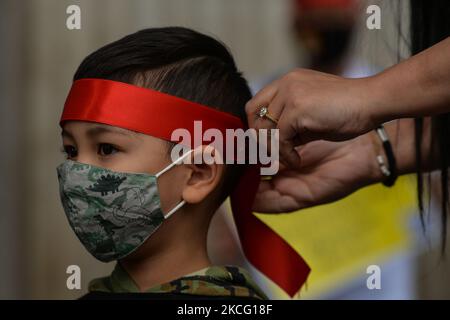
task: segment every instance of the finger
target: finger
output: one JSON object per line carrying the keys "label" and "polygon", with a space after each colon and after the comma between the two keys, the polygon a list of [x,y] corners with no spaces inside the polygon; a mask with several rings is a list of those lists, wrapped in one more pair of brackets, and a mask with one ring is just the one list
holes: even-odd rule
{"label": "finger", "polygon": [[[262,146],[267,151],[267,155],[276,156],[276,159],[279,159],[279,155],[278,150],[276,150],[277,154],[275,155],[272,154],[272,146],[276,146],[279,142],[278,141],[279,137],[276,131],[272,129],[277,129],[277,123],[266,117],[261,117],[255,121],[254,127],[259,133],[258,138],[258,142],[261,148]],[[268,106],[270,116],[277,120],[279,119],[283,111],[284,107],[284,100],[278,93]],[[266,129],[267,135],[262,134],[265,132],[258,131],[262,129]]]}
{"label": "finger", "polygon": [[254,202],[253,205],[253,211],[264,213],[285,213],[294,211],[300,209],[301,207],[296,199],[290,195],[283,194],[273,187],[271,183],[267,181],[262,181]]}
{"label": "finger", "polygon": [[250,128],[253,128],[255,122],[259,117],[257,114],[259,110],[262,106],[268,106],[269,104],[275,96],[277,92],[278,88],[277,81],[275,81],[265,87],[256,94],[252,99],[248,101],[245,107],[247,116],[248,124]]}
{"label": "finger", "polygon": [[282,95],[280,95],[278,91],[269,103],[265,105],[262,105],[257,109],[256,113],[258,116],[255,121],[254,126],[255,129],[273,129],[277,127],[277,123],[267,117],[260,117],[258,113],[263,106],[267,107],[269,113],[271,117],[278,121],[283,111],[284,107],[284,99]]}
{"label": "finger", "polygon": [[297,138],[296,136],[297,145],[305,145],[312,142],[321,140],[330,141],[336,141],[333,139],[328,139],[324,134],[320,133],[315,133],[310,131],[306,131],[299,128],[297,131]]}
{"label": "finger", "polygon": [[255,200],[253,204],[253,210],[258,212],[265,213],[279,213],[283,212],[283,207],[280,202],[280,198],[283,196],[275,189],[274,189],[270,181],[261,181],[260,184],[259,189],[256,195]]}
{"label": "finger", "polygon": [[301,164],[301,160],[296,148],[298,145],[298,133],[296,129],[296,121],[295,116],[291,116],[288,112],[284,111],[281,115],[280,119],[278,123],[279,135],[279,147],[280,161],[290,167],[296,169],[300,169]]}
{"label": "finger", "polygon": [[315,166],[325,160],[326,161],[330,159],[330,156],[334,157],[335,152],[341,147],[342,143],[340,142],[333,142],[322,140],[318,140],[296,147],[298,153],[301,159],[301,164],[302,168],[306,168],[311,166]]}

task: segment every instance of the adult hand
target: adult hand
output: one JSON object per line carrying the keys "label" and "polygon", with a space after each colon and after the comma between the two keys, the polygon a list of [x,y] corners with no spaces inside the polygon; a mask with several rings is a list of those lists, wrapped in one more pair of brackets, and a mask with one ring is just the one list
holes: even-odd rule
{"label": "adult hand", "polygon": [[278,119],[280,150],[280,160],[285,164],[293,168],[299,168],[300,164],[299,154],[295,150],[296,146],[315,140],[343,141],[365,133],[374,128],[376,124],[370,113],[370,107],[366,102],[374,99],[368,99],[371,93],[369,83],[371,78],[349,79],[306,69],[297,69],[272,83],[256,94],[254,98],[247,103],[246,109],[249,126],[257,129],[274,128],[275,124],[270,119],[258,117],[258,112],[262,106],[268,107],[271,116]]}
{"label": "adult hand", "polygon": [[289,212],[312,206],[331,202],[347,196],[363,186],[382,181],[383,177],[376,159],[377,152],[383,152],[380,144],[377,149],[378,138],[373,131],[348,141],[343,142],[315,141],[302,146],[297,152],[302,159],[301,168],[297,170],[285,167],[280,167],[280,171],[270,180],[262,180],[254,204],[254,212],[275,213]]}

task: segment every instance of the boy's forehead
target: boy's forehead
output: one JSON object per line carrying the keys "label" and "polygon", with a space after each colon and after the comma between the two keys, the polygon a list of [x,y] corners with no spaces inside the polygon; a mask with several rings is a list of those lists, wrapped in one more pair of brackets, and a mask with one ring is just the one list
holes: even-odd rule
{"label": "boy's forehead", "polygon": [[82,121],[67,121],[62,128],[62,135],[67,134],[81,133],[85,133],[88,135],[94,135],[106,133],[113,133],[135,137],[138,137],[143,134],[134,131],[119,127],[94,122]]}

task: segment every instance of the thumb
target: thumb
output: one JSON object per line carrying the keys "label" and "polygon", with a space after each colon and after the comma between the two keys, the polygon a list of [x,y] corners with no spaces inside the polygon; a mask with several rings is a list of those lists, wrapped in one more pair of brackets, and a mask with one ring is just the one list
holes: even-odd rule
{"label": "thumb", "polygon": [[299,144],[299,137],[297,131],[293,125],[290,120],[282,115],[280,119],[278,124],[279,134],[279,151],[280,161],[287,166],[296,169],[300,169],[301,163],[301,159],[296,149]]}

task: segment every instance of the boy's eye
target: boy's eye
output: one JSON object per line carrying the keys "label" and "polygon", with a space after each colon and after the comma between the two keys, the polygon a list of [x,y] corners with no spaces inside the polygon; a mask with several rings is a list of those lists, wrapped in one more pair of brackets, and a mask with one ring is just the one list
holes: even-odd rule
{"label": "boy's eye", "polygon": [[101,156],[105,156],[113,154],[118,151],[113,145],[105,143],[101,143],[103,144],[99,144],[98,152]]}
{"label": "boy's eye", "polygon": [[77,151],[75,147],[74,146],[66,145],[64,146],[63,147],[63,151],[67,156],[67,158],[75,158],[77,155]]}

